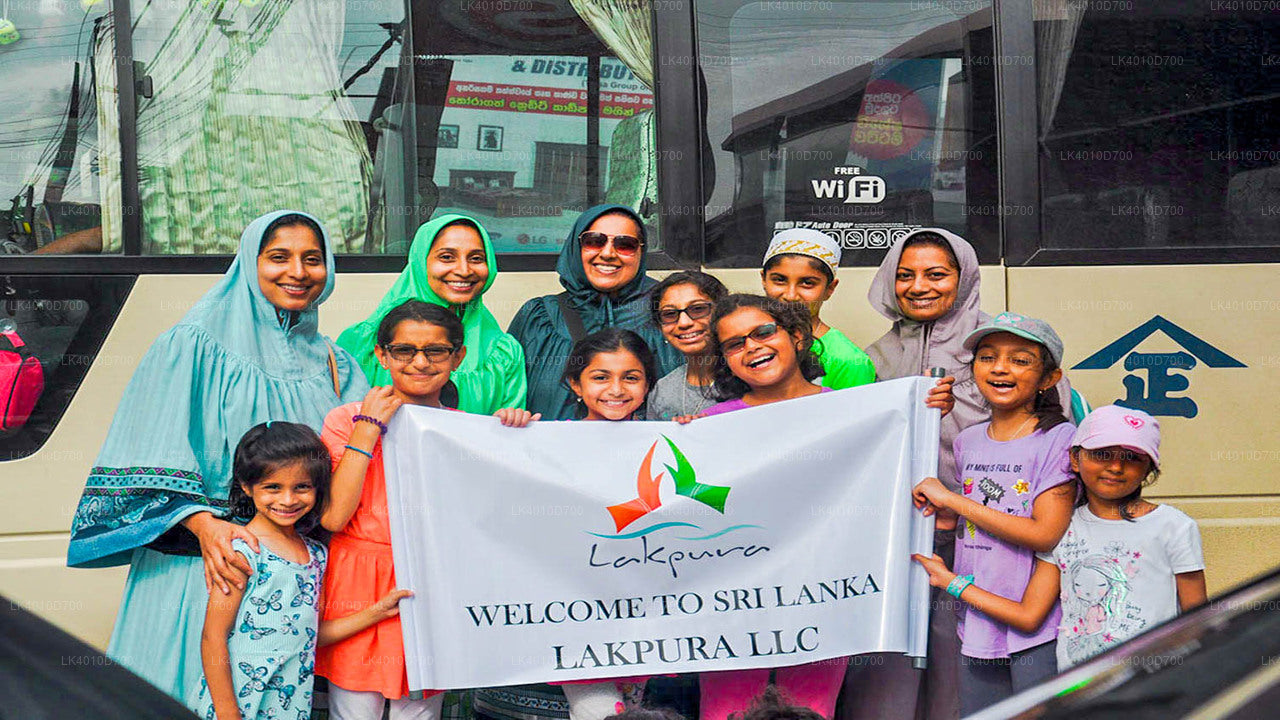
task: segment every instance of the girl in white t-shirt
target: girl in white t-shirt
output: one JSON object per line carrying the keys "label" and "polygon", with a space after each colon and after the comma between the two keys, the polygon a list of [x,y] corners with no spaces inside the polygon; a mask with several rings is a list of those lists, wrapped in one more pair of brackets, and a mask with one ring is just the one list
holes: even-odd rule
{"label": "girl in white t-shirt", "polygon": [[1159,421],[1142,411],[1113,405],[1096,409],[1080,424],[1072,443],[1070,463],[1085,489],[1066,534],[1051,553],[1038,553],[1036,566],[1020,602],[993,594],[952,573],[938,557],[914,556],[929,571],[931,584],[941,587],[982,613],[1027,633],[1039,626],[1060,598],[1063,618],[1058,630],[1057,659],[1060,672],[1206,601],[1206,588],[1200,536],[1196,522],[1172,506],[1154,504],[1141,497],[1142,488],[1154,481],[1159,472]]}

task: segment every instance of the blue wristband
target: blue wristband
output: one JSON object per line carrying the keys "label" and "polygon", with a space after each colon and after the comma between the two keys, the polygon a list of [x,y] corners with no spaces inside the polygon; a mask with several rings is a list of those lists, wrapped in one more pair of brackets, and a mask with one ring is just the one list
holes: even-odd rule
{"label": "blue wristband", "polygon": [[372,453],[363,449],[348,444],[344,446],[346,449],[354,451],[364,455],[370,459],[374,459]]}
{"label": "blue wristband", "polygon": [[956,598],[959,599],[964,589],[973,584],[974,580],[973,575],[963,576],[958,575],[947,585],[946,592]]}

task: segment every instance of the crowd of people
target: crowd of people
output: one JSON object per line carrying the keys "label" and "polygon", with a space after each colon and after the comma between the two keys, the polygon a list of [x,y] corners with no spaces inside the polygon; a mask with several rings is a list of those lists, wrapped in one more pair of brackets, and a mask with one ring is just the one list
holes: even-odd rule
{"label": "crowd of people", "polygon": [[[335,285],[333,251],[321,222],[306,213],[279,211],[258,218],[242,233],[238,254],[222,280],[148,350],[127,388],[75,514],[67,563],[79,567],[131,565],[108,653],[207,719],[310,717],[314,676],[327,678],[330,718],[382,718],[441,718],[442,694],[409,692],[397,605],[409,592],[395,585],[381,437],[405,403],[489,415],[514,428],[548,420],[680,422],[946,368],[926,402],[944,412],[938,477],[924,479],[913,492],[916,507],[938,517],[935,556],[916,556],[935,587],[927,671],[916,670],[903,654],[876,655],[873,662],[826,661],[784,668],[700,673],[698,715],[717,720],[748,713],[762,693],[797,705],[787,717],[956,719],[1008,696],[1205,600],[1204,566],[1197,525],[1179,510],[1142,499],[1142,491],[1159,473],[1159,423],[1141,411],[1110,405],[1091,412],[1062,372],[1064,345],[1048,323],[1009,311],[993,318],[980,311],[978,257],[965,239],[937,227],[912,231],[889,249],[868,291],[868,300],[893,326],[864,351],[820,316],[838,288],[839,243],[817,230],[791,229],[774,236],[761,263],[762,294],[732,293],[710,273],[681,270],[657,282],[646,273],[644,224],[627,206],[601,205],[580,214],[556,264],[564,292],[528,300],[504,332],[482,301],[497,276],[496,254],[481,222],[462,215],[443,215],[418,229],[404,270],[371,315],[330,341],[317,330],[318,309]],[[562,684],[572,720],[643,713],[644,676]]]}

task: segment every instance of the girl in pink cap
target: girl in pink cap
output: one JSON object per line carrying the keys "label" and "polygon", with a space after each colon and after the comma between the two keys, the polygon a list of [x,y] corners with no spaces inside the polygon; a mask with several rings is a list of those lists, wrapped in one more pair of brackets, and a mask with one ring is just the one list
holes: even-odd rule
{"label": "girl in pink cap", "polygon": [[1057,630],[1056,660],[1061,671],[1205,601],[1206,588],[1200,536],[1195,521],[1171,505],[1157,505],[1142,498],[1141,492],[1159,476],[1159,421],[1142,411],[1113,405],[1093,410],[1075,432],[1070,453],[1070,468],[1085,488],[1064,537],[1051,552],[1037,554],[1034,570],[1020,602],[989,591],[948,570],[940,558],[915,557],[929,571],[931,584],[944,588],[978,611],[1024,633],[1038,629],[1059,599],[1063,615]]}

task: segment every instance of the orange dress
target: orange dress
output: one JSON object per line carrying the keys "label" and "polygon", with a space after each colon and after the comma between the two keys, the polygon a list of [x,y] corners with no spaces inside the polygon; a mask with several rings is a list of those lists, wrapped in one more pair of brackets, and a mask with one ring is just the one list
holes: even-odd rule
{"label": "orange dress", "polygon": [[[323,585],[322,620],[346,616],[368,607],[396,587],[395,581],[381,438],[372,452],[357,508],[345,527],[333,535],[330,543],[329,562]],[[396,615],[340,642],[317,649],[315,673],[346,690],[379,692],[386,698],[397,699],[409,694],[405,665],[401,619]],[[335,469],[345,453],[361,403],[357,402],[336,407],[325,419],[321,437],[329,451]],[[428,697],[442,691],[425,691]]]}

